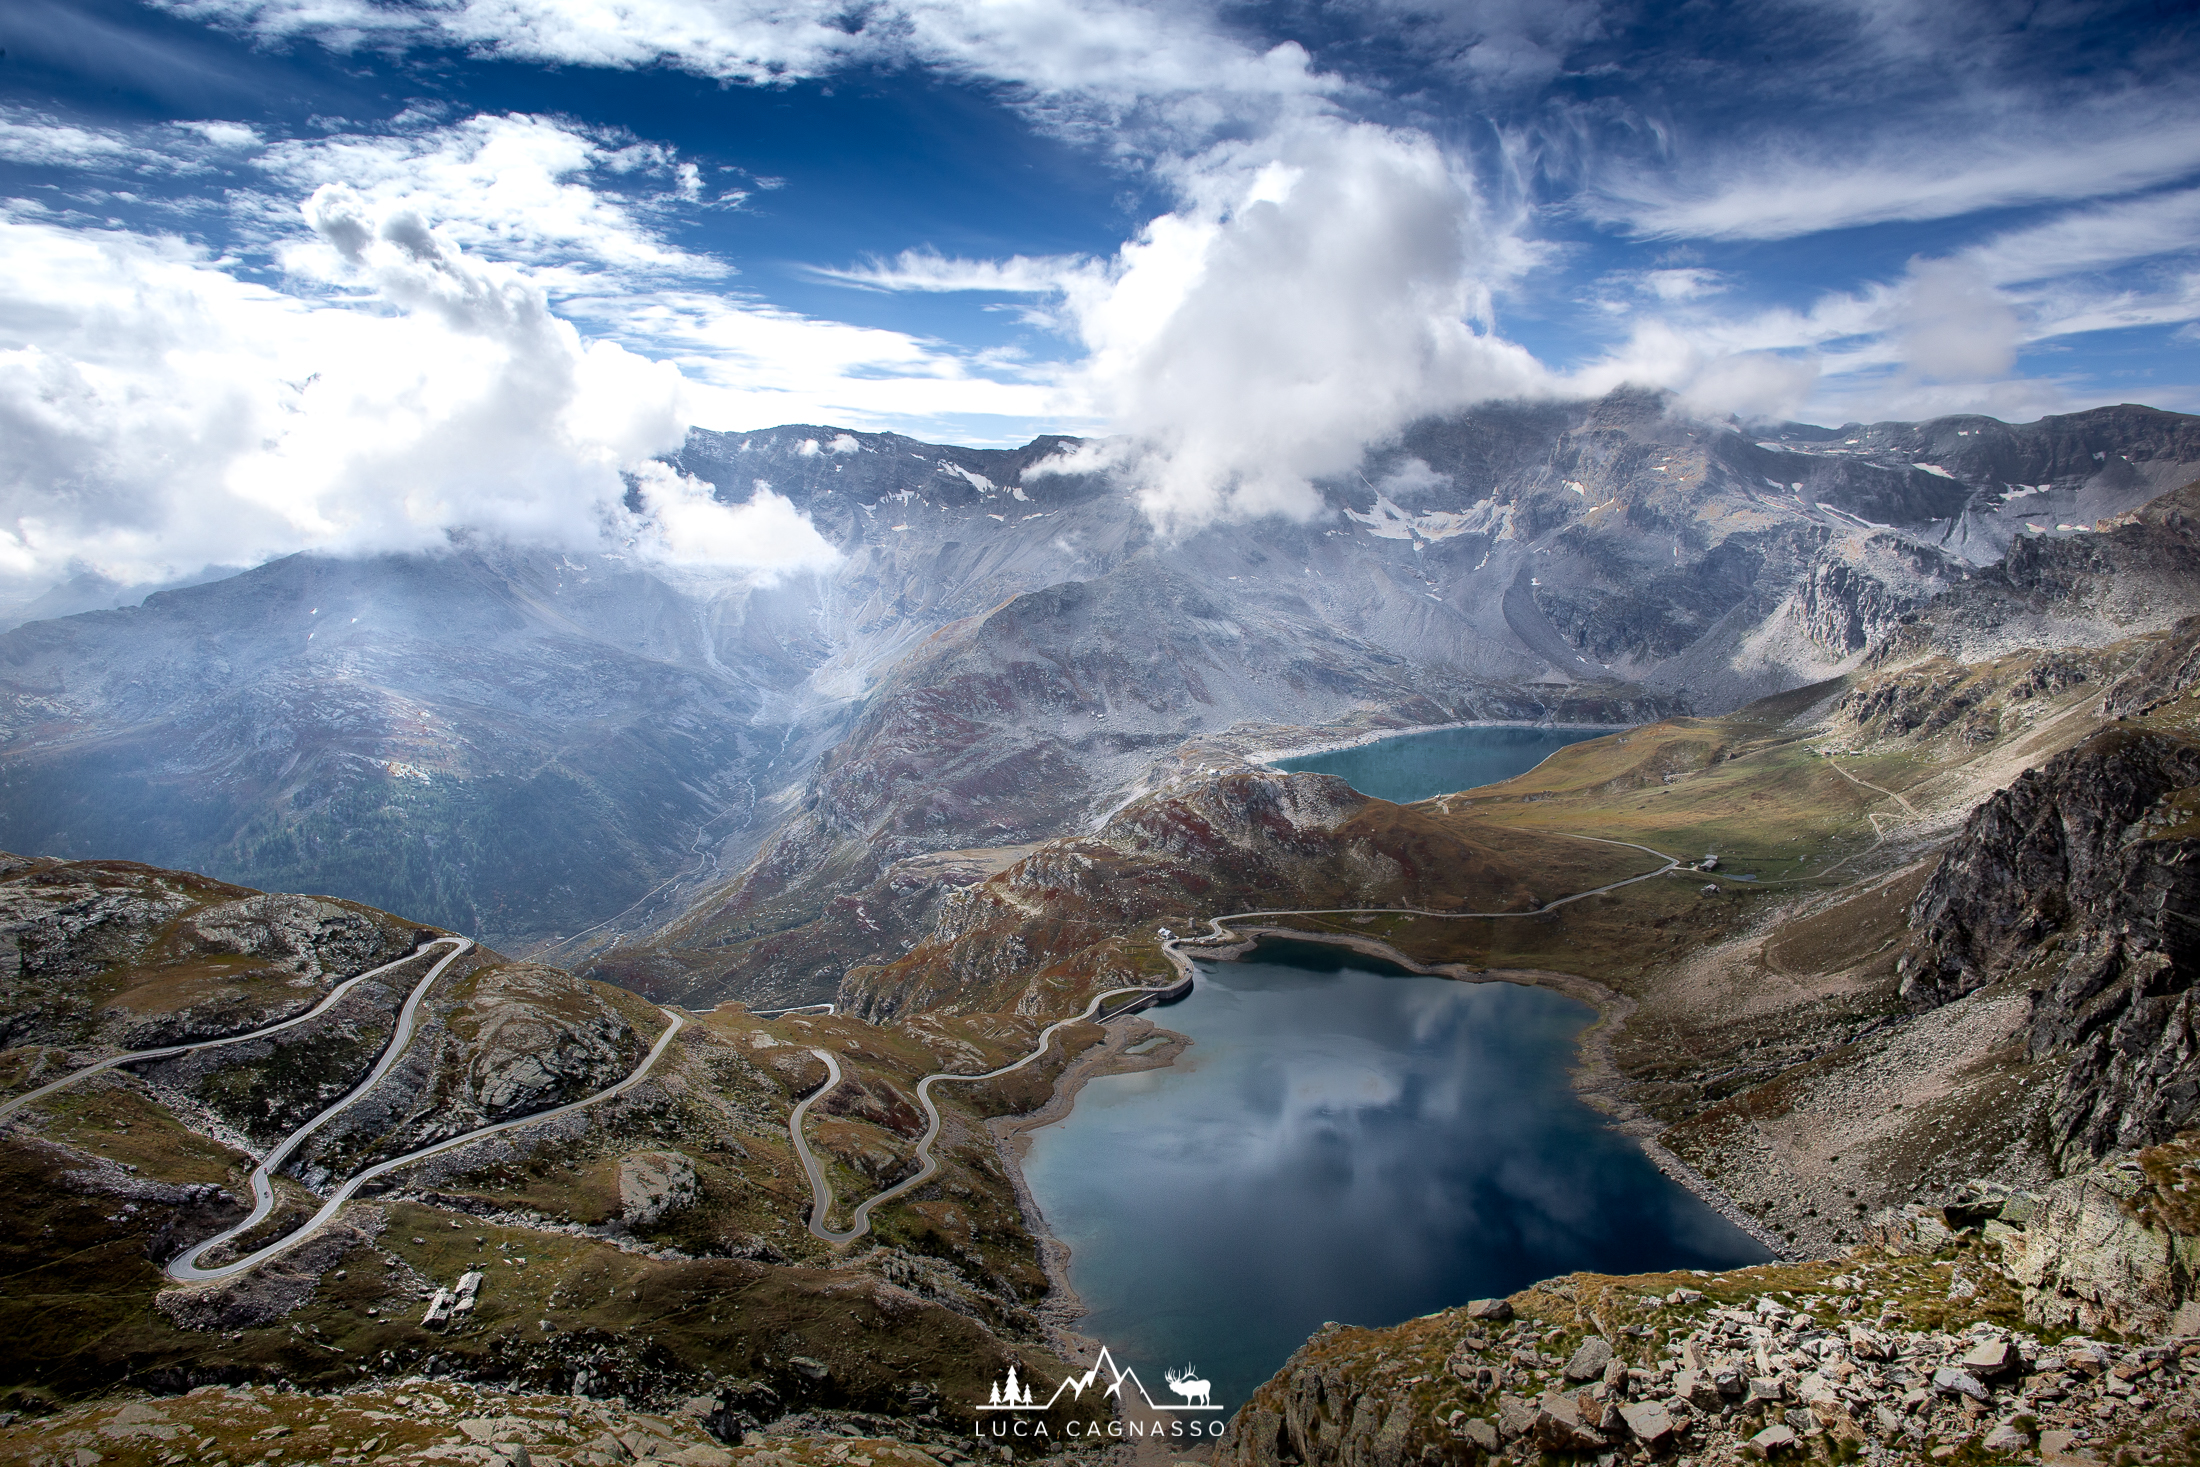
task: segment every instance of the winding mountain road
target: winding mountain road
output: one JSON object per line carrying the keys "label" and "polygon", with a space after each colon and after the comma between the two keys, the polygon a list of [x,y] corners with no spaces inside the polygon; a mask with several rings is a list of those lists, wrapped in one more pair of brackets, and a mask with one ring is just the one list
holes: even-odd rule
{"label": "winding mountain road", "polygon": [[1199,937],[1172,937],[1162,942],[1163,951],[1181,971],[1190,972],[1190,959],[1179,950],[1182,943],[1193,943],[1204,946],[1232,938],[1226,924],[1265,917],[1302,916],[1412,915],[1443,919],[1470,919],[1521,918],[1543,915],[1562,906],[1659,877],[1680,868],[1680,859],[1638,843],[1552,831],[1576,839],[1642,851],[1665,863],[1654,870],[1551,900],[1536,908],[1489,912],[1441,911],[1410,907],[1368,907],[1309,909],[1259,909],[1208,918],[1209,933]]}
{"label": "winding mountain road", "polygon": [[[832,1187],[801,1132],[810,1107],[835,1089],[843,1077],[835,1055],[819,1047],[810,1050],[827,1065],[828,1080],[795,1106],[789,1121],[790,1135],[814,1194],[808,1229],[812,1235],[835,1245],[851,1242],[870,1232],[872,1210],[921,1184],[939,1170],[931,1150],[943,1121],[929,1090],[939,1081],[985,1081],[1011,1072],[1042,1058],[1059,1028],[1089,1019],[1112,997],[1128,993],[1166,993],[1179,984],[1108,989],[1095,997],[1082,1013],[1049,1024],[1030,1053],[1010,1064],[982,1073],[935,1072],[919,1080],[916,1092],[929,1120],[915,1154],[922,1164],[917,1172],[856,1206],[846,1230],[835,1231],[825,1224],[834,1202]],[[1409,907],[1304,909],[1260,909],[1210,918],[1206,937],[1165,939],[1160,945],[1171,963],[1187,978],[1192,974],[1192,960],[1178,949],[1187,941],[1205,945],[1232,938],[1225,924],[1257,918],[1302,915],[1409,915],[1442,918],[1515,918],[1541,915],[1564,905],[1659,877],[1680,867],[1680,859],[1638,843],[1562,833],[1572,838],[1639,850],[1665,863],[1654,870],[1559,898],[1527,910],[1492,912],[1443,912]]]}
{"label": "winding mountain road", "polygon": [[1059,1029],[1091,1018],[1110,998],[1127,993],[1166,993],[1178,985],[1113,988],[1102,992],[1078,1015],[1056,1021],[1043,1030],[1034,1049],[1019,1060],[983,1073],[935,1072],[919,1080],[916,1094],[928,1117],[928,1126],[915,1152],[922,1165],[917,1172],[856,1206],[847,1231],[833,1231],[825,1223],[834,1201],[831,1187],[801,1131],[809,1106],[831,1092],[843,1078],[836,1057],[820,1047],[810,1050],[828,1066],[828,1080],[798,1104],[789,1117],[790,1134],[814,1193],[809,1229],[812,1235],[835,1245],[854,1241],[870,1231],[872,1210],[924,1182],[938,1171],[938,1163],[931,1150],[943,1123],[930,1091],[934,1084],[943,1081],[973,1082],[989,1080],[1019,1069],[1043,1057]]}
{"label": "winding mountain road", "polygon": [[[663,1008],[669,1025],[633,1072],[608,1088],[561,1106],[468,1131],[371,1166],[340,1185],[311,1218],[281,1238],[237,1260],[211,1268],[200,1268],[194,1261],[214,1247],[242,1235],[263,1220],[272,1207],[273,1197],[268,1180],[276,1163],[313,1129],[362,1095],[388,1067],[380,1064],[368,1081],[281,1144],[253,1175],[256,1205],[252,1214],[234,1227],[186,1250],[166,1266],[169,1277],[186,1282],[214,1280],[245,1272],[295,1247],[325,1227],[362,1187],[385,1174],[437,1154],[507,1131],[569,1114],[612,1098],[639,1083],[671,1044],[687,1021],[685,1016]],[[425,992],[425,981],[415,995]]]}
{"label": "winding mountain road", "polygon": [[0,1123],[31,1104],[93,1074],[137,1062],[168,1058],[281,1034],[321,1016],[358,985],[448,944],[451,949],[415,984],[400,1009],[389,1041],[365,1080],[278,1142],[263,1158],[250,1177],[255,1206],[237,1225],[190,1247],[167,1264],[164,1272],[179,1282],[207,1282],[243,1273],[298,1246],[326,1226],[360,1189],[381,1176],[431,1156],[507,1131],[563,1116],[615,1097],[640,1082],[666,1051],[688,1019],[666,1008],[667,1027],[637,1067],[617,1083],[583,1098],[547,1110],[477,1128],[371,1166],[342,1183],[301,1226],[240,1259],[210,1268],[197,1263],[207,1252],[250,1232],[272,1212],[275,1201],[273,1177],[306,1139],[369,1092],[400,1059],[418,1024],[420,1008],[433,986],[453,961],[477,946],[471,939],[448,935],[424,943],[404,957],[355,975],[336,985],[317,1005],[291,1018],[235,1035],[120,1054],[97,1062],[0,1105]]}
{"label": "winding mountain road", "polygon": [[469,939],[445,936],[422,944],[405,956],[341,981],[319,1002],[305,1012],[267,1026],[224,1037],[120,1054],[95,1062],[46,1085],[0,1104],[0,1121],[5,1121],[23,1108],[93,1074],[137,1062],[168,1058],[268,1037],[306,1023],[328,1011],[355,986],[414,960],[440,944],[453,943],[459,945],[430,971],[430,981],[448,962],[474,945]]}

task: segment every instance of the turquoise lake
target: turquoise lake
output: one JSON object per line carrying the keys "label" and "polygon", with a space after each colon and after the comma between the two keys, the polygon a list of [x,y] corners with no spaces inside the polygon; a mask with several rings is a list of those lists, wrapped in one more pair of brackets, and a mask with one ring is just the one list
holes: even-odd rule
{"label": "turquoise lake", "polygon": [[1400,804],[1508,779],[1531,768],[1560,747],[1617,731],[1611,728],[1487,725],[1402,734],[1365,745],[1274,761],[1276,768],[1335,775],[1363,794]]}
{"label": "turquoise lake", "polygon": [[1159,1391],[1163,1368],[1190,1365],[1214,1384],[1214,1401],[1233,1410],[1327,1319],[1377,1327],[1579,1269],[1621,1273],[1688,1267],[1721,1269],[1768,1258],[1760,1246],[1662,1173],[1573,1094],[1568,1077],[1575,1037],[1594,1016],[1586,1006],[1547,989],[1413,976],[1332,945],[1265,942],[1247,962],[1202,964],[1192,995],[1149,1016],[1195,1041],[1171,1068],[1091,1080],[1064,1121],[1034,1133],[1025,1177],[1051,1229],[1072,1251],[1071,1280],[1090,1312],[1079,1326]]}

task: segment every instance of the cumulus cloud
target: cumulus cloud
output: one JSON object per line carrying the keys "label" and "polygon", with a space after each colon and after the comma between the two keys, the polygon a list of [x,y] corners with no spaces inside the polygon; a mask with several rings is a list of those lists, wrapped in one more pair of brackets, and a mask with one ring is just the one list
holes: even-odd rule
{"label": "cumulus cloud", "polygon": [[1683,411],[1713,418],[1732,416],[1748,420],[1778,420],[1794,417],[1808,399],[1821,374],[1821,358],[1816,352],[1768,349],[1753,343],[1752,335],[1770,337],[1783,347],[1795,344],[1777,332],[1721,331],[1701,321],[1684,327],[1658,318],[1637,323],[1623,347],[1563,378],[1566,391],[1577,396],[1595,396],[1629,384],[1673,390]]}
{"label": "cumulus cloud", "polygon": [[340,552],[435,550],[462,532],[552,548],[636,542],[678,558],[762,568],[816,564],[819,545],[787,523],[792,506],[761,494],[739,508],[700,504],[651,478],[645,500],[668,518],[636,523],[624,506],[629,477],[681,442],[692,415],[678,370],[582,335],[550,310],[541,287],[516,267],[470,258],[416,211],[376,207],[343,185],[324,185],[304,205],[306,221],[372,302],[305,299],[239,279],[176,239],[68,228],[20,212],[0,220],[0,248],[12,266],[0,283],[0,315],[13,324],[0,367],[0,576],[30,588],[86,571],[136,585],[309,548]]}
{"label": "cumulus cloud", "polygon": [[27,160],[188,175],[218,152],[247,183],[227,193],[236,237],[227,251],[16,201],[0,214],[0,538],[0,593],[20,598],[80,572],[138,585],[310,548],[341,552],[433,548],[464,532],[548,547],[628,543],[682,562],[765,569],[816,564],[819,544],[786,524],[787,501],[765,494],[725,513],[658,485],[640,500],[664,521],[635,522],[624,507],[629,485],[694,425],[737,428],[794,420],[905,428],[980,412],[1027,420],[1055,411],[1063,399],[1049,382],[904,333],[812,319],[738,293],[724,264],[665,242],[665,202],[693,192],[684,161],[658,145],[556,119],[511,114],[273,141],[231,124],[90,130],[19,112],[0,114],[0,146]]}
{"label": "cumulus cloud", "polygon": [[1215,150],[1182,173],[1186,206],[1147,225],[1107,269],[1066,283],[1066,308],[1089,352],[1081,382],[1122,436],[1062,465],[1079,469],[1112,462],[1131,475],[1145,511],[1167,531],[1188,531],[1215,520],[1273,513],[1304,519],[1322,508],[1311,481],[1351,470],[1366,449],[1421,415],[1541,389],[1546,378],[1529,354],[1490,331],[1490,291],[1519,264],[1506,234],[1483,219],[1470,179],[1426,135],[1365,124],[1309,123],[1267,143]]}
{"label": "cumulus cloud", "polygon": [[677,565],[772,571],[828,569],[843,558],[794,504],[761,479],[754,482],[749,500],[735,506],[718,502],[709,485],[654,461],[639,466],[633,477],[648,520],[644,543],[660,560]]}

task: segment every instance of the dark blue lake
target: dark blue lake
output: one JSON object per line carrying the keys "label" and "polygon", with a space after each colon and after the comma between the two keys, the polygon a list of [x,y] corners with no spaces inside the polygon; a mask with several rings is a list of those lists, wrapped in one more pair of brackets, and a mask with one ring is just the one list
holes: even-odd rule
{"label": "dark blue lake", "polygon": [[1403,734],[1360,746],[1273,761],[1277,769],[1333,774],[1361,793],[1399,804],[1509,779],[1532,768],[1551,753],[1570,744],[1614,732],[1611,728],[1490,725]]}
{"label": "dark blue lake", "polygon": [[1174,1067],[1090,1081],[1067,1120],[1034,1133],[1025,1175],[1050,1228],[1072,1249],[1071,1279],[1091,1313],[1080,1326],[1158,1390],[1163,1367],[1191,1365],[1215,1384],[1214,1401],[1234,1409],[1327,1319],[1376,1327],[1578,1269],[1623,1273],[1686,1267],[1721,1269],[1769,1257],[1760,1246],[1663,1174],[1574,1095],[1567,1078],[1575,1036],[1594,1016],[1586,1006],[1547,989],[1412,976],[1330,945],[1264,942],[1251,962],[1203,964],[1192,996],[1149,1016],[1195,1041]]}

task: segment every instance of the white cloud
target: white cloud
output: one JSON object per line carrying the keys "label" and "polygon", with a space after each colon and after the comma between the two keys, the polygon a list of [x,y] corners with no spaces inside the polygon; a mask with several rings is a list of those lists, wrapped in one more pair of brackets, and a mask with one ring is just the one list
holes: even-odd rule
{"label": "white cloud", "polygon": [[840,0],[635,0],[609,7],[587,0],[446,0],[442,3],[364,0],[156,0],[172,12],[275,39],[310,38],[338,50],[399,45],[440,45],[516,60],[626,68],[662,65],[729,82],[765,85],[824,76],[852,66],[918,64],[966,80],[1003,85],[1035,118],[1060,130],[1101,139],[1134,122],[1146,148],[1163,136],[1185,143],[1202,140],[1328,91],[1335,83],[1316,75],[1298,45],[1256,46],[1231,33],[1204,2],[1159,7],[1130,0],[889,0],[853,7]]}
{"label": "white cloud", "polygon": [[[434,219],[443,235],[473,253],[563,272],[575,284],[595,272],[614,272],[629,285],[650,278],[714,278],[730,273],[722,263],[665,244],[655,213],[685,192],[676,157],[669,149],[556,119],[520,114],[481,114],[446,126],[287,140],[270,146],[256,162],[272,186],[263,203],[271,227],[287,233],[294,199],[327,184],[342,184],[376,209],[410,208]],[[285,259],[287,268],[308,274],[324,274],[331,259],[314,239]]]}
{"label": "white cloud", "polygon": [[1051,294],[1061,291],[1069,281],[1093,273],[1096,263],[1083,256],[1014,256],[1003,261],[946,257],[933,250],[905,250],[890,260],[871,260],[860,266],[838,268],[812,267],[805,273],[833,282],[882,291],[936,293],[975,292],[1009,294]]}
{"label": "white cloud", "polygon": [[2022,331],[2016,312],[1974,263],[1956,260],[1920,260],[1912,262],[1896,329],[1905,364],[1923,378],[1940,381],[1976,381],[2001,376],[2013,365]]}
{"label": "white cloud", "polygon": [[786,502],[761,494],[737,510],[698,505],[651,481],[666,522],[635,523],[625,510],[626,478],[681,442],[692,414],[681,374],[610,343],[585,341],[523,270],[470,258],[414,211],[378,208],[351,189],[329,184],[306,204],[313,231],[373,297],[371,305],[303,299],[233,277],[201,252],[172,239],[63,227],[21,212],[0,219],[0,321],[0,577],[29,588],[90,569],[127,585],[313,548],[338,552],[433,549],[466,532],[532,545],[586,547],[635,539],[675,557],[760,568],[815,564],[818,544],[795,531]]}
{"label": "white cloud", "polygon": [[1547,378],[1526,351],[1487,333],[1490,289],[1514,267],[1504,233],[1482,219],[1470,180],[1425,135],[1362,124],[1308,123],[1270,142],[1215,150],[1180,173],[1186,206],[1150,223],[1106,271],[1069,282],[1066,307],[1089,351],[1082,382],[1123,439],[1088,450],[1087,466],[1111,457],[1133,476],[1148,516],[1167,531],[1190,530],[1216,519],[1275,513],[1304,518],[1321,510],[1310,480],[1349,471],[1364,451],[1418,416],[1542,389]]}
{"label": "white cloud", "polygon": [[[622,507],[627,480],[696,425],[732,428],[801,420],[903,428],[988,414],[1022,422],[1059,413],[1064,397],[1040,374],[1019,374],[908,334],[815,320],[727,290],[727,267],[664,242],[665,203],[693,190],[670,150],[562,121],[514,115],[266,143],[248,129],[220,124],[101,132],[16,113],[2,116],[18,154],[87,169],[191,171],[214,149],[261,181],[229,195],[245,241],[239,258],[18,201],[0,219],[0,574],[20,594],[86,569],[134,585],[309,548],[344,551],[429,548],[462,531],[533,544],[586,547],[630,537],[686,563],[811,565],[817,548],[788,529],[786,501],[766,496],[725,514],[660,489],[650,501],[678,521],[635,526]],[[244,276],[268,261],[283,267],[279,288]]]}
{"label": "white cloud", "polygon": [[1978,118],[1964,118],[1941,130],[1911,118],[1900,140],[1876,145],[1864,156],[1821,156],[1778,144],[1760,145],[1751,159],[1718,158],[1698,170],[1711,176],[1702,185],[1672,184],[1662,175],[1606,176],[1582,203],[1590,214],[1650,238],[1781,239],[1867,224],[1951,218],[1999,207],[2111,196],[2176,180],[2200,168],[2200,117],[2151,105],[2098,105],[2087,114],[2001,118],[1989,131]]}
{"label": "white cloud", "polygon": [[1420,458],[1409,456],[1389,470],[1374,487],[1377,493],[1394,501],[1410,499],[1434,490],[1451,488],[1453,482],[1450,477],[1437,471]]}
{"label": "white cloud", "polygon": [[1695,300],[1723,292],[1728,286],[1722,272],[1696,267],[1681,267],[1645,271],[1640,277],[1640,288],[1648,294],[1662,301],[1671,302]]}
{"label": "white cloud", "polygon": [[1573,396],[1597,396],[1624,385],[1653,386],[1675,391],[1684,410],[1710,418],[1731,415],[1750,420],[1791,418],[1803,407],[1820,375],[1822,361],[1816,352],[1774,350],[1755,342],[1769,333],[1729,330],[1725,332],[1652,318],[1636,323],[1627,341],[1612,353],[1565,376],[1562,390]]}
{"label": "white cloud", "polygon": [[2164,255],[2200,253],[2200,189],[2185,189],[2146,197],[2075,209],[2044,223],[1999,234],[1962,251],[1989,279],[2003,285],[2042,280],[2079,271],[2105,269]]}
{"label": "white cloud", "polygon": [[843,558],[794,504],[763,481],[755,481],[750,498],[737,506],[718,503],[707,483],[676,473],[660,462],[649,462],[639,467],[634,478],[649,521],[644,545],[662,560],[672,564],[773,572],[829,569]]}

